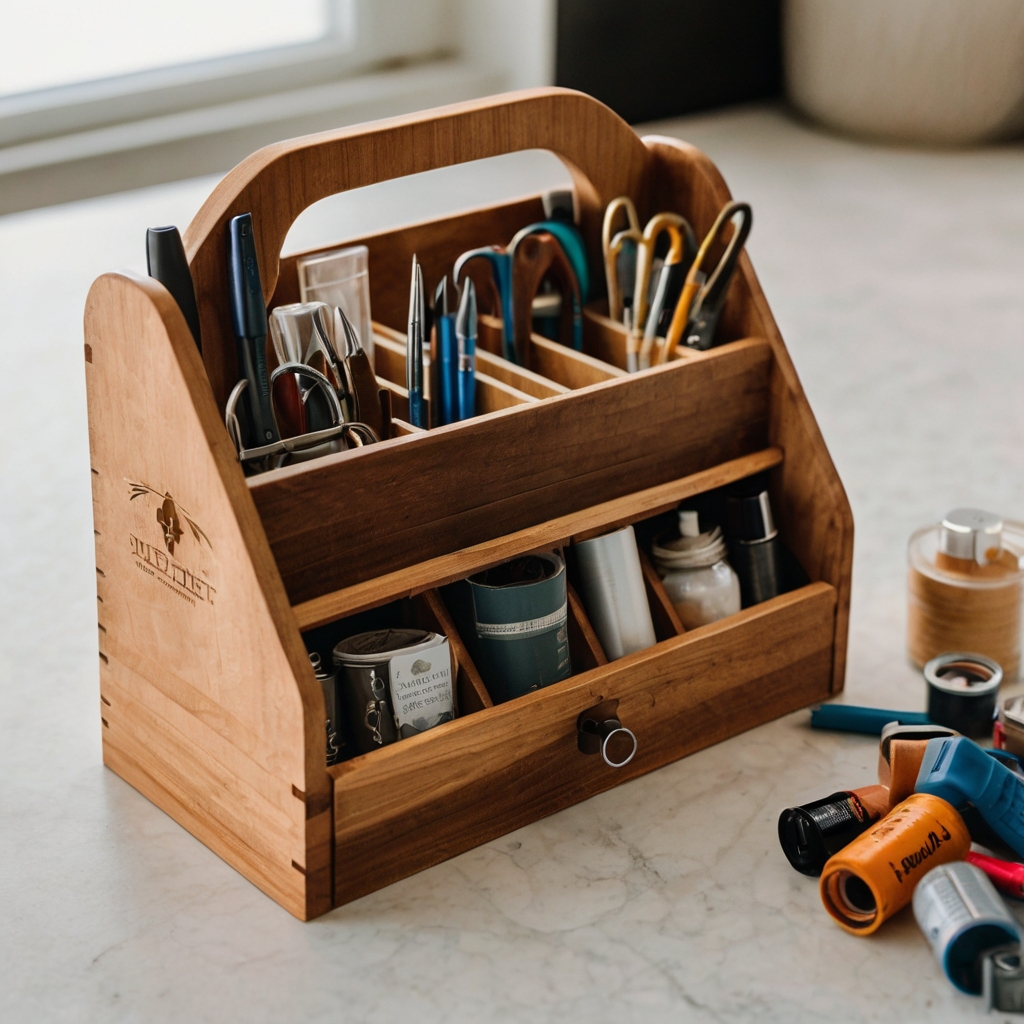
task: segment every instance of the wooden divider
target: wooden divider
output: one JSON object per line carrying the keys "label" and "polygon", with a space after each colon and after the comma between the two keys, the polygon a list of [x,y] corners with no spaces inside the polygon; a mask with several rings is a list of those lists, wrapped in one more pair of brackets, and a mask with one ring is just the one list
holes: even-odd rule
{"label": "wooden divider", "polygon": [[766,449],[706,470],[554,519],[478,544],[422,561],[407,568],[297,604],[293,608],[301,630],[307,630],[403,596],[442,586],[501,563],[518,555],[557,547],[572,537],[615,529],[674,508],[679,502],[781,464],[784,454],[778,449]]}

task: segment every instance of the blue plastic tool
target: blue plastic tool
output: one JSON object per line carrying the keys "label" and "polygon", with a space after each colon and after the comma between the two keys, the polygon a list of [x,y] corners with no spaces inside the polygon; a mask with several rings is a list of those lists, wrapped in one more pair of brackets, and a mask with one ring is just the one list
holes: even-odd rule
{"label": "blue plastic tool", "polygon": [[923,712],[902,711],[840,704],[824,704],[811,709],[811,724],[813,728],[860,733],[880,736],[885,725],[891,722],[897,722],[902,725],[926,725],[931,724],[927,714]]}
{"label": "blue plastic tool", "polygon": [[1024,780],[965,736],[929,740],[915,786],[916,792],[938,796],[958,808],[970,803],[990,828],[1020,857],[1024,857]]}

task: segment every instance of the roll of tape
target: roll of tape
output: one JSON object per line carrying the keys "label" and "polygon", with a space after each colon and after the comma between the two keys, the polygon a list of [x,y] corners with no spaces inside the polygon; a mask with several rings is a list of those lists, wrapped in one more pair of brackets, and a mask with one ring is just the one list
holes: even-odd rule
{"label": "roll of tape", "polygon": [[928,715],[931,721],[948,727],[968,736],[992,735],[996,697],[1004,673],[997,662],[984,656],[970,653],[947,653],[931,659],[925,666],[924,674],[928,687]]}
{"label": "roll of tape", "polygon": [[965,858],[971,842],[967,828],[957,811],[943,799],[926,794],[914,794],[828,861],[820,878],[820,894],[826,910],[845,930],[855,935],[868,935],[911,901],[916,885],[932,866]]}

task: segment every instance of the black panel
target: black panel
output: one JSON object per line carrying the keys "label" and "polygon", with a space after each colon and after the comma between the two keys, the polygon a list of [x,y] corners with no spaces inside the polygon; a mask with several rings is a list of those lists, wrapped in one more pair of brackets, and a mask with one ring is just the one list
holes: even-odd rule
{"label": "black panel", "polygon": [[631,124],[777,95],[781,90],[780,0],[558,0],[558,16],[556,84],[582,90],[605,102]]}

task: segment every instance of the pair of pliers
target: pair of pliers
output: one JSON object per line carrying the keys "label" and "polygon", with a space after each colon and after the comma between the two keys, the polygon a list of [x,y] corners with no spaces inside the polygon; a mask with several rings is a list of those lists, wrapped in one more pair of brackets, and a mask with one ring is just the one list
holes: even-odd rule
{"label": "pair of pliers", "polygon": [[[730,201],[722,209],[700,248],[689,270],[660,354],[660,363],[672,359],[681,340],[688,347],[699,350],[706,350],[712,347],[715,331],[739,257],[752,226],[752,211],[748,203]],[[734,227],[731,237],[726,241],[725,234],[730,225]]]}

